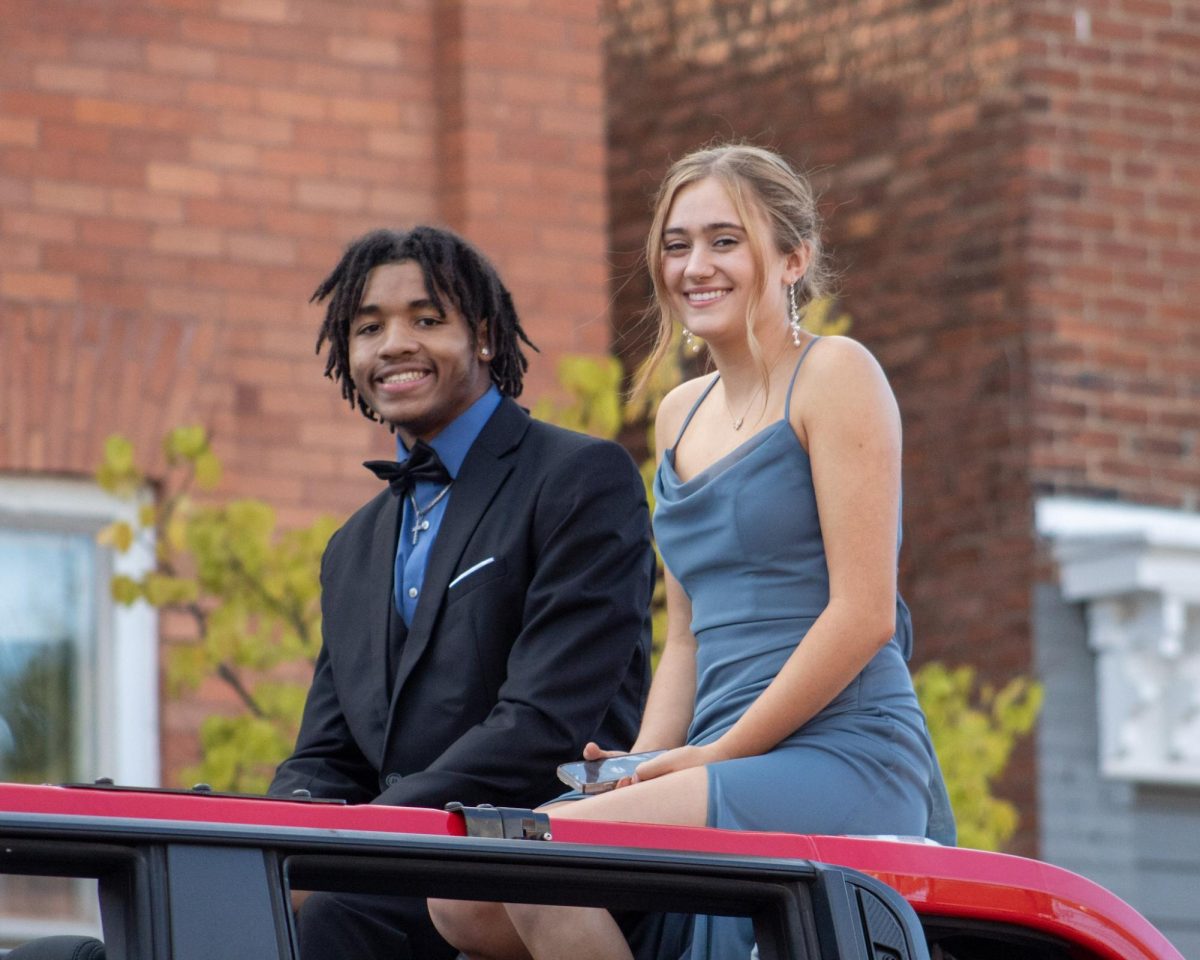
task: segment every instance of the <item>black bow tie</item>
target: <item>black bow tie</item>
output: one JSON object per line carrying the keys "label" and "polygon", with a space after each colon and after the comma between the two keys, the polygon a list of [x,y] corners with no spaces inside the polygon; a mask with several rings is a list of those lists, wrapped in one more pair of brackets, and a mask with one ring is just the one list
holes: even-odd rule
{"label": "black bow tie", "polygon": [[394,495],[402,496],[410,492],[418,481],[426,481],[442,484],[449,484],[453,479],[433,448],[422,441],[418,439],[411,448],[408,459],[403,462],[387,461],[364,461],[363,466],[370,470],[379,478],[388,482]]}

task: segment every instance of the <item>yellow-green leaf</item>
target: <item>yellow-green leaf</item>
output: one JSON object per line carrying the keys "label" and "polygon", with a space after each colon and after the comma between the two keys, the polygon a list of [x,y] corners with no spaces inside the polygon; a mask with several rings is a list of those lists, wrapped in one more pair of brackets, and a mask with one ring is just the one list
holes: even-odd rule
{"label": "yellow-green leaf", "polygon": [[131,605],[141,597],[141,587],[137,581],[127,576],[118,574],[113,577],[111,583],[111,593],[114,601],[127,606]]}
{"label": "yellow-green leaf", "polygon": [[164,451],[169,463],[175,463],[179,459],[194,460],[207,450],[208,442],[207,432],[203,426],[195,425],[177,427],[169,432],[164,441]]}
{"label": "yellow-green leaf", "polygon": [[104,447],[104,464],[116,471],[127,471],[133,469],[134,463],[134,449],[132,444],[124,435],[113,434],[106,439]]}
{"label": "yellow-green leaf", "polygon": [[211,450],[206,449],[195,456],[194,466],[196,481],[201,489],[213,489],[219,484],[222,474],[221,462]]}
{"label": "yellow-green leaf", "polygon": [[102,546],[109,547],[123,553],[131,547],[134,536],[133,527],[126,521],[115,521],[102,528],[97,535],[97,542]]}

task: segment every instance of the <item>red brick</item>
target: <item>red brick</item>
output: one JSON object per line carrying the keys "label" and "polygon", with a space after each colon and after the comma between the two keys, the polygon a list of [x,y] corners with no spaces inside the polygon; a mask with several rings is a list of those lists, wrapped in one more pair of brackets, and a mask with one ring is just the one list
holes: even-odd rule
{"label": "red brick", "polygon": [[93,218],[89,217],[80,219],[79,230],[79,238],[82,243],[100,245],[107,248],[132,249],[143,249],[149,244],[150,228],[145,224],[109,218]]}
{"label": "red brick", "polygon": [[317,151],[305,150],[289,150],[264,148],[261,152],[260,161],[257,166],[264,172],[280,176],[294,177],[299,176],[320,178],[330,174],[330,157]]}
{"label": "red brick", "polygon": [[214,227],[244,229],[257,226],[261,219],[261,211],[254,205],[222,199],[192,198],[185,201],[184,205],[186,222]]}
{"label": "red brick", "polygon": [[33,182],[33,198],[35,203],[52,209],[80,213],[101,213],[107,209],[107,198],[106,191],[98,187],[61,181],[44,181],[38,180]]}
{"label": "red brick", "polygon": [[108,74],[104,68],[69,64],[45,63],[36,66],[34,70],[34,83],[37,88],[52,91],[98,96],[108,93],[110,89],[110,82]]}
{"label": "red brick", "polygon": [[225,194],[232,199],[238,199],[256,204],[285,204],[293,201],[293,190],[291,184],[284,178],[249,174],[229,173],[224,178]]}
{"label": "red brick", "polygon": [[365,79],[362,71],[356,68],[309,62],[296,76],[294,86],[297,89],[318,91],[329,96],[345,95],[358,96],[365,90]]}
{"label": "red brick", "polygon": [[66,246],[56,243],[45,245],[42,266],[47,271],[67,275],[75,274],[79,277],[97,277],[104,278],[110,276],[114,270],[113,257],[107,249],[87,248],[72,245]]}
{"label": "red brick", "polygon": [[221,55],[220,73],[226,80],[258,86],[290,87],[294,82],[297,71],[294,65],[286,59],[231,53]]}
{"label": "red brick", "polygon": [[168,163],[151,163],[147,166],[146,179],[148,188],[154,192],[192,196],[217,196],[220,191],[220,180],[217,174],[203,167]]}
{"label": "red brick", "polygon": [[119,101],[88,98],[80,98],[75,103],[75,117],[79,122],[119,127],[140,128],[146,125],[148,115],[145,106]]}
{"label": "red brick", "polygon": [[176,254],[191,257],[219,257],[225,253],[225,244],[223,232],[211,227],[185,226],[165,226],[156,227],[151,233],[150,248],[159,253]]}
{"label": "red brick", "polygon": [[268,89],[258,91],[256,101],[258,111],[268,116],[281,116],[294,119],[321,120],[327,116],[330,106],[326,97],[313,94],[302,94],[289,91]]}
{"label": "red brick", "polygon": [[371,99],[347,97],[335,97],[330,104],[330,118],[339,123],[364,124],[374,128],[385,128],[402,124],[402,114],[400,104],[393,99]]}
{"label": "red brick", "polygon": [[64,95],[10,90],[0,92],[0,113],[28,117],[36,117],[45,120],[50,119],[65,120],[74,118],[75,99]]}
{"label": "red brick", "polygon": [[135,187],[140,185],[145,175],[141,165],[114,160],[109,160],[87,155],[73,158],[70,167],[72,177],[81,182],[109,187]]}
{"label": "red brick", "polygon": [[115,217],[152,221],[158,223],[177,223],[183,220],[183,205],[180,199],[176,197],[131,190],[113,190],[111,197],[111,212]]}
{"label": "red brick", "polygon": [[219,13],[222,17],[234,20],[244,20],[262,23],[285,23],[288,18],[288,0],[219,0],[217,7]]}
{"label": "red brick", "polygon": [[193,281],[211,289],[224,291],[227,295],[235,292],[239,297],[251,292],[259,292],[270,288],[270,277],[259,264],[253,263],[232,262],[228,260],[210,260],[197,262],[192,275]]}
{"label": "red brick", "polygon": [[81,63],[92,63],[113,66],[136,66],[142,64],[143,45],[135,39],[115,36],[80,36],[71,39],[72,60]]}
{"label": "red brick", "polygon": [[197,166],[249,170],[255,169],[260,164],[260,149],[255,145],[199,138],[193,138],[189,144],[191,161]]}
{"label": "red brick", "polygon": [[71,216],[34,211],[7,210],[2,214],[3,234],[19,237],[40,240],[75,241],[77,226],[76,219]]}
{"label": "red brick", "polygon": [[212,50],[197,46],[150,41],[147,45],[145,51],[146,62],[150,69],[158,73],[179,74],[195,77],[212,77],[217,73],[218,57]]}
{"label": "red brick", "polygon": [[294,141],[294,127],[290,120],[261,117],[250,114],[222,114],[219,123],[220,134],[228,140],[264,145],[288,145]]}
{"label": "red brick", "polygon": [[185,16],[179,22],[179,34],[183,40],[202,46],[231,49],[249,49],[254,45],[254,27],[248,23],[216,19],[200,16]]}
{"label": "red brick", "polygon": [[256,263],[289,266],[296,262],[296,249],[293,241],[264,234],[232,234],[228,241],[228,253],[231,258]]}
{"label": "red brick", "polygon": [[294,128],[294,143],[297,147],[331,153],[354,152],[366,150],[366,130],[358,125],[298,121]]}
{"label": "red brick", "polygon": [[195,81],[187,84],[185,88],[185,96],[188,102],[199,106],[216,108],[223,112],[234,111],[249,111],[253,109],[256,97],[255,89],[251,85],[214,81]]}
{"label": "red brick", "polygon": [[19,271],[0,268],[0,294],[17,300],[68,303],[74,302],[78,297],[78,279],[69,273],[37,271]]}
{"label": "red brick", "polygon": [[433,145],[429,137],[423,133],[400,130],[386,130],[370,129],[367,133],[367,149],[371,154],[396,159],[410,160],[415,159],[432,159]]}
{"label": "red brick", "polygon": [[335,60],[364,66],[381,67],[393,67],[400,64],[399,46],[392,39],[362,36],[335,35],[329,38],[328,45],[329,55]]}
{"label": "red brick", "polygon": [[41,146],[48,151],[58,151],[104,155],[109,154],[112,143],[112,134],[111,130],[85,127],[49,120],[41,125]]}
{"label": "red brick", "polygon": [[9,145],[14,144],[22,146],[33,147],[38,146],[40,125],[38,120],[34,118],[10,117],[0,116],[0,145]]}

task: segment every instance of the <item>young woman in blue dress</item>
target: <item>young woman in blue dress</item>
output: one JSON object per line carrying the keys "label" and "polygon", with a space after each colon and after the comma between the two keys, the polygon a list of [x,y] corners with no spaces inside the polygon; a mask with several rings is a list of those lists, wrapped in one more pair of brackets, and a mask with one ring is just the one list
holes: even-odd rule
{"label": "young woman in blue dress", "polygon": [[[641,382],[668,351],[674,323],[705,343],[717,371],[677,386],[658,409],[655,533],[666,566],[667,636],[633,752],[666,749],[613,792],[551,805],[553,817],[828,834],[901,834],[953,842],[953,824],[936,760],[907,669],[912,640],[909,614],[896,589],[900,520],[901,428],[897,405],[880,366],[863,346],[845,337],[817,337],[801,328],[803,307],[825,291],[819,220],[812,188],[781,156],[755,146],[727,145],[698,151],[674,163],[660,189],[646,251],[660,319],[659,339]],[[476,960],[626,958],[630,951],[614,919],[601,909],[433,901],[431,915],[449,941]],[[753,944],[749,920],[701,917],[695,922],[690,957],[747,957]],[[595,744],[586,745],[586,759],[612,755]]]}

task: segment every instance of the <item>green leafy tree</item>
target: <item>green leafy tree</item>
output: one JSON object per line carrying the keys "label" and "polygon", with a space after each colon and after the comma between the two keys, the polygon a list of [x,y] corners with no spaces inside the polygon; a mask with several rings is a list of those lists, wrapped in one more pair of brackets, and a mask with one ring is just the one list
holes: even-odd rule
{"label": "green leafy tree", "polygon": [[1032,730],[1044,697],[1041,685],[1024,677],[1013,678],[998,690],[986,684],[977,691],[975,669],[964,665],[952,669],[937,661],[928,663],[914,673],[914,684],[926,715],[956,815],[960,846],[998,851],[1008,842],[1018,826],[1018,815],[1013,803],[993,795],[993,786],[1006,768],[1017,739]]}
{"label": "green leafy tree", "polygon": [[[169,689],[176,694],[213,676],[232,693],[241,711],[209,716],[201,725],[202,762],[181,774],[185,782],[203,781],[220,790],[263,792],[276,766],[292,747],[306,695],[307,679],[287,679],[285,665],[315,660],[320,644],[319,559],[338,521],[326,516],[301,529],[278,532],[274,510],[261,500],[243,499],[216,506],[196,504],[191,490],[212,490],[220,480],[221,466],[202,427],[190,426],[172,430],[163,441],[168,473],[160,485],[166,491],[159,503],[141,506],[136,524],[115,522],[99,534],[101,542],[123,552],[140,537],[154,542],[154,567],[140,578],[117,575],[111,583],[115,600],[128,605],[143,600],[164,611],[180,614],[192,625],[193,638],[172,647],[167,666]],[[96,476],[101,486],[120,497],[135,498],[147,481],[136,465],[133,447],[125,437],[111,436]]]}

